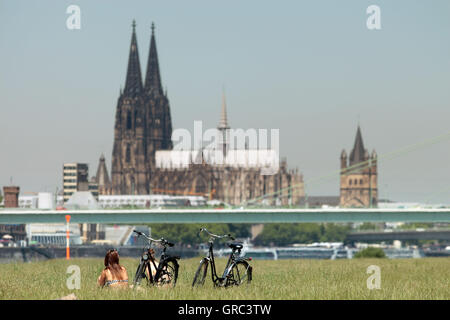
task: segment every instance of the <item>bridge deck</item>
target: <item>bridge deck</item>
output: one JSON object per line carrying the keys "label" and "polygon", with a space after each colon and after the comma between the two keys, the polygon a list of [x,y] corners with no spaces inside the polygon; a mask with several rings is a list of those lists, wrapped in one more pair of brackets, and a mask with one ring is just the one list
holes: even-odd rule
{"label": "bridge deck", "polygon": [[71,223],[138,224],[162,223],[280,223],[329,222],[450,222],[450,208],[446,209],[313,209],[168,209],[134,210],[66,210],[62,211],[50,210],[5,210],[0,210],[0,224],[49,223],[65,223],[65,215],[71,214]]}

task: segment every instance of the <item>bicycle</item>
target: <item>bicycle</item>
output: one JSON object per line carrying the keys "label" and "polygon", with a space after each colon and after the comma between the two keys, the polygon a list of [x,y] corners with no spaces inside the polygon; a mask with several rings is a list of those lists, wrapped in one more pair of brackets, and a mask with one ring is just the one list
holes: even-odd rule
{"label": "bicycle", "polygon": [[[175,287],[178,277],[179,265],[177,261],[181,258],[178,256],[167,255],[166,252],[167,247],[172,247],[175,245],[162,238],[157,240],[152,238],[141,232],[134,230],[135,233],[147,239],[149,242],[140,258],[140,262],[135,275],[133,283],[135,288],[138,286],[144,277],[147,281],[147,285],[153,285],[162,286],[166,285],[171,287]],[[163,248],[158,265],[156,263],[154,255],[154,251],[151,247],[152,242],[159,243]],[[152,272],[152,266],[156,271],[154,276]],[[148,272],[147,276],[146,270]]]}
{"label": "bicycle", "polygon": [[244,283],[250,284],[252,277],[252,268],[249,263],[251,258],[238,257],[243,246],[241,243],[232,243],[228,244],[232,250],[221,278],[217,274],[213,248],[213,243],[215,239],[219,239],[228,238],[232,240],[235,240],[230,234],[221,236],[210,233],[206,228],[200,228],[199,236],[202,232],[206,232],[210,237],[208,242],[209,246],[208,255],[201,260],[193,280],[192,287],[203,285],[206,278],[209,264],[211,264],[211,277],[212,281],[216,287],[221,287],[238,286]]}

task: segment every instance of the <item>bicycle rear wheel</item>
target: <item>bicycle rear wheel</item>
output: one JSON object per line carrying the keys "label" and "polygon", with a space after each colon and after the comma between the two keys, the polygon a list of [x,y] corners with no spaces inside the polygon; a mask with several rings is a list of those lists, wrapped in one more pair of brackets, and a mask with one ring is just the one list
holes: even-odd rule
{"label": "bicycle rear wheel", "polygon": [[225,281],[225,287],[232,286],[234,285],[238,286],[245,283],[249,284],[251,282],[252,278],[252,268],[247,261],[236,261],[232,266],[226,276]]}
{"label": "bicycle rear wheel", "polygon": [[179,266],[178,263],[175,258],[171,259],[163,260],[162,265],[158,266],[158,270],[155,276],[156,282],[157,285],[162,286],[175,287],[178,277]]}
{"label": "bicycle rear wheel", "polygon": [[200,262],[200,264],[194,276],[194,279],[192,285],[193,287],[197,286],[201,286],[204,284],[207,274],[208,265],[208,261],[206,259],[202,259]]}

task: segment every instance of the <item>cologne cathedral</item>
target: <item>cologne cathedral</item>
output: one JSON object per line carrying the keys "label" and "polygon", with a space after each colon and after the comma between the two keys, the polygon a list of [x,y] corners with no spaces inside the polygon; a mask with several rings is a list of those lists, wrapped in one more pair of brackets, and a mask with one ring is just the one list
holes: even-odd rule
{"label": "cologne cathedral", "polygon": [[[172,124],[169,100],[162,87],[155,37],[155,27],[152,23],[150,45],[144,81],[142,81],[135,22],[133,21],[127,71],[124,89],[120,93],[117,103],[115,120],[111,178],[110,180],[104,157],[100,158],[96,179],[100,194],[123,195],[161,194],[178,195],[197,195],[206,197],[210,200],[215,199],[233,205],[253,203],[249,200],[257,199],[269,205],[296,205],[304,195],[303,178],[298,169],[289,170],[285,159],[277,166],[277,170],[271,174],[263,174],[269,162],[278,162],[279,155],[271,149],[231,148],[225,139],[220,149],[223,161],[213,161],[218,150],[174,150],[172,140]],[[229,129],[225,99],[222,101],[220,123],[217,128],[225,137]]]}

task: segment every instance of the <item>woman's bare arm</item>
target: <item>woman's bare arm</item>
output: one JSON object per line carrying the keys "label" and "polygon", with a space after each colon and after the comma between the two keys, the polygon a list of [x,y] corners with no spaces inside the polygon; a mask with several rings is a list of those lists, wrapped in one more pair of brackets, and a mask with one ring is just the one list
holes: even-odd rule
{"label": "woman's bare arm", "polygon": [[121,272],[122,280],[128,280],[128,274],[126,268],[122,266],[121,268]]}
{"label": "woman's bare arm", "polygon": [[104,286],[106,278],[106,270],[103,270],[98,278],[97,282],[99,286]]}

